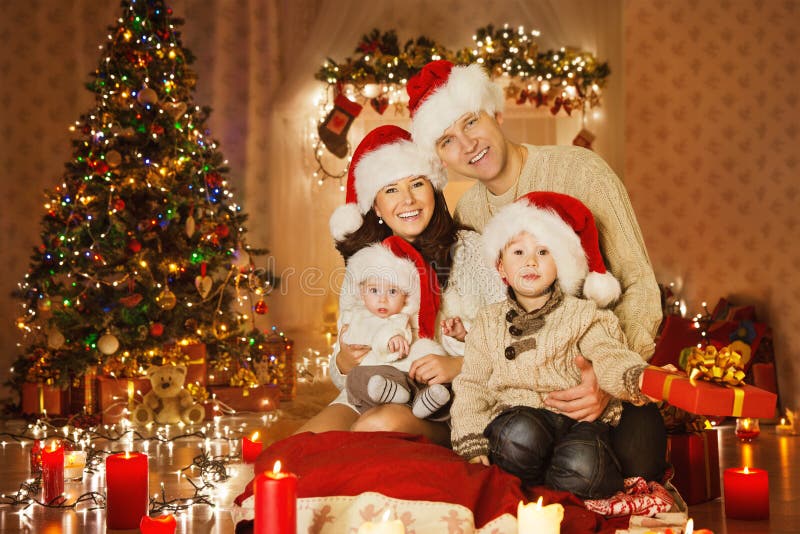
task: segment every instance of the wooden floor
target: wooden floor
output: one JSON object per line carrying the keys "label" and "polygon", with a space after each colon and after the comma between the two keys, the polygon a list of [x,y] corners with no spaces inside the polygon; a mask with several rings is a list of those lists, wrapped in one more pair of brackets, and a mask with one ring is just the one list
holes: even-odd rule
{"label": "wooden floor", "polygon": [[[762,435],[751,444],[738,444],[731,427],[720,428],[720,469],[749,465],[769,470],[771,515],[768,521],[748,522],[725,519],[722,499],[690,507],[690,515],[694,520],[696,528],[707,528],[718,534],[749,533],[800,533],[800,436],[776,436],[773,427],[762,424]],[[50,509],[35,505],[23,510],[16,507],[0,506],[0,533],[22,532],[42,534],[106,533],[103,510],[87,511],[83,505],[77,510]],[[216,507],[196,506],[178,516],[178,533],[233,533],[233,521],[230,513],[232,502],[252,476],[252,466],[233,462],[229,467],[232,478],[213,491],[211,497]],[[187,481],[178,477],[177,472],[190,464],[200,450],[201,441],[189,439],[175,442],[172,447],[150,444],[149,450],[151,461],[150,494],[160,493],[162,481],[168,498],[191,496],[195,492]],[[5,441],[0,447],[0,493],[14,493],[29,476],[28,465],[30,442],[24,447],[6,438],[0,438]],[[83,483],[66,483],[66,494],[72,498],[91,490],[103,491],[103,475],[84,476]],[[269,442],[288,435],[302,423],[302,419],[289,415],[266,430]],[[223,422],[233,429],[247,424],[247,429],[264,428],[262,418],[238,416]],[[225,441],[212,442],[211,451],[215,456],[231,453]],[[19,422],[0,421],[0,432],[14,432],[19,430]],[[301,391],[295,405],[302,405],[304,414],[317,406],[308,406]],[[117,443],[111,448],[122,447]]]}
{"label": "wooden floor", "polygon": [[781,534],[800,533],[800,436],[777,436],[774,427],[762,424],[760,436],[751,443],[739,443],[734,434],[732,426],[719,428],[720,474],[725,468],[749,466],[766,469],[769,474],[770,506],[770,519],[765,521],[744,521],[725,518],[723,500],[719,499],[690,507],[690,515],[693,519],[696,527],[709,528],[716,534],[761,533]]}

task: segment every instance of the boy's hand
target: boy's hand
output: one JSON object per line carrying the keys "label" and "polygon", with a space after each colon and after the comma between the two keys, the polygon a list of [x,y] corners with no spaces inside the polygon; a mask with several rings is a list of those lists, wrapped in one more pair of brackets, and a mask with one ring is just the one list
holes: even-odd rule
{"label": "boy's hand", "polygon": [[441,326],[443,334],[452,337],[458,341],[463,342],[467,333],[465,326],[459,317],[450,317],[452,318],[447,318],[441,321]]}
{"label": "boy's hand", "polygon": [[401,335],[397,335],[389,339],[388,345],[388,349],[392,352],[398,352],[404,357],[408,355],[409,349],[409,344],[407,340]]}
{"label": "boy's hand", "polygon": [[469,460],[469,463],[477,464],[478,463],[482,464],[486,466],[490,466],[490,463],[487,455],[480,455],[475,457],[474,457]]}
{"label": "boy's hand", "polygon": [[464,358],[429,354],[414,361],[409,368],[409,377],[417,382],[429,385],[450,383],[460,373]]}

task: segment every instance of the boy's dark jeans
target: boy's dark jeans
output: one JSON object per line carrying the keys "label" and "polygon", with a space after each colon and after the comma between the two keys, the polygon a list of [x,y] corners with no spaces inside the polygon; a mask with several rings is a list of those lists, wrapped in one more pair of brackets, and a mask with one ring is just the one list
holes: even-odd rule
{"label": "boy's dark jeans", "polygon": [[544,484],[558,490],[569,491],[584,499],[606,498],[623,489],[623,480],[620,465],[612,449],[609,425],[599,422],[578,422],[565,416],[545,409],[517,406],[505,410],[488,425],[484,432],[489,442],[489,460],[510,473],[519,477],[525,484],[532,485]]}

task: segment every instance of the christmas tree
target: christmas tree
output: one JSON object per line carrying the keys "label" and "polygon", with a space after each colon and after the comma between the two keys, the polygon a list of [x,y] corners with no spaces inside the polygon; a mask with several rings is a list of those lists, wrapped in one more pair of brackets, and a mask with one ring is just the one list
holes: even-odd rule
{"label": "christmas tree", "polygon": [[161,0],[122,0],[122,15],[111,28],[98,65],[87,86],[95,95],[95,106],[74,125],[73,154],[57,187],[45,193],[45,212],[41,224],[41,242],[34,250],[29,271],[15,295],[22,300],[24,315],[17,320],[24,337],[11,380],[16,387],[25,381],[66,385],[92,368],[116,376],[136,376],[151,364],[180,363],[183,345],[205,343],[211,366],[236,372],[230,383],[243,386],[254,380],[253,367],[259,364],[261,382],[278,383],[281,371],[278,360],[270,353],[268,336],[255,328],[253,313],[266,313],[264,298],[275,282],[268,271],[254,268],[253,257],[267,252],[249,248],[245,241],[245,215],[234,201],[224,157],[205,127],[210,111],[192,102],[196,76],[191,52],[183,47],[178,27],[183,24]]}

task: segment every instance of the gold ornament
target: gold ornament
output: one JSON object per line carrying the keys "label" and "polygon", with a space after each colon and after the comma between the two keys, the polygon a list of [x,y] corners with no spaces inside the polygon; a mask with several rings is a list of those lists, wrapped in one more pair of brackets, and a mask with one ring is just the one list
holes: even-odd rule
{"label": "gold ornament", "polygon": [[119,347],[119,341],[112,333],[107,333],[100,337],[97,343],[97,347],[100,352],[106,355],[110,355],[115,353]]}
{"label": "gold ornament", "polygon": [[160,308],[164,310],[171,310],[175,307],[177,303],[177,299],[174,293],[173,294],[167,286],[160,294],[156,296],[155,301]]}
{"label": "gold ornament", "polygon": [[137,101],[141,104],[154,104],[158,102],[158,96],[155,90],[148,87],[141,89],[137,95]]}
{"label": "gold ornament", "polygon": [[48,334],[47,341],[48,347],[56,350],[61,348],[64,344],[66,340],[63,334],[59,330],[54,328]]}
{"label": "gold ornament", "polygon": [[110,151],[106,153],[105,158],[106,163],[112,168],[118,167],[122,162],[122,156],[119,151],[114,150],[110,150]]}
{"label": "gold ornament", "polygon": [[185,229],[187,237],[191,238],[195,234],[196,228],[195,218],[191,215],[189,215],[185,223]]}

